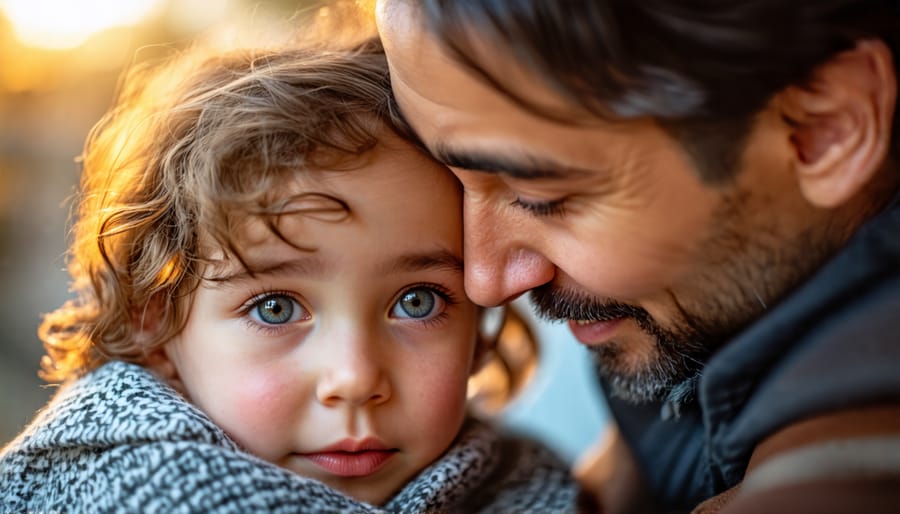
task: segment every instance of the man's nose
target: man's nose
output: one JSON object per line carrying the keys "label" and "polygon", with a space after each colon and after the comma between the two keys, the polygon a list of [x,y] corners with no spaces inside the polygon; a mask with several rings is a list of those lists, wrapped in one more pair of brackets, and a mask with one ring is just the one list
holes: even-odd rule
{"label": "man's nose", "polygon": [[391,398],[392,392],[386,358],[372,334],[354,333],[335,336],[344,340],[333,341],[323,350],[327,355],[321,359],[322,367],[316,387],[316,395],[319,402],[330,407],[345,405],[361,406],[369,404],[376,405],[387,402]]}
{"label": "man's nose", "polygon": [[553,279],[555,267],[552,262],[530,243],[535,234],[528,230],[528,221],[520,217],[526,215],[515,213],[500,200],[465,194],[464,199],[464,248],[465,286],[467,294],[477,304],[490,307],[504,304],[516,298],[524,293]]}

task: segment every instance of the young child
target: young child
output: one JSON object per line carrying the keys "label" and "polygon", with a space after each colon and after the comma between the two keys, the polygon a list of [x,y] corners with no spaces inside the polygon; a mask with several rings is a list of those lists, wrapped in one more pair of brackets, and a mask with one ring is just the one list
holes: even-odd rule
{"label": "young child", "polygon": [[94,129],[85,147],[82,186],[69,265],[77,298],[47,317],[40,331],[48,353],[43,364],[46,379],[66,382],[46,409],[0,456],[0,512],[149,512],[435,512],[560,512],[574,510],[576,489],[564,464],[538,445],[501,435],[466,416],[467,381],[488,348],[478,334],[481,313],[464,295],[462,272],[460,190],[450,174],[406,141],[389,125],[386,65],[379,44],[369,41],[353,51],[327,51],[319,48],[228,53],[202,59],[187,54],[164,67],[132,72],[123,85],[118,103]]}

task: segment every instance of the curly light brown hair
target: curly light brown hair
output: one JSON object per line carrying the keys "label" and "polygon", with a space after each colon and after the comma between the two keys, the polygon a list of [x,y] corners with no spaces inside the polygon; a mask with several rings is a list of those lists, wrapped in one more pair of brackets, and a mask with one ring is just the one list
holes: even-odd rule
{"label": "curly light brown hair", "polygon": [[[42,360],[42,377],[51,382],[75,378],[111,359],[143,363],[150,353],[183,329],[192,296],[211,251],[208,241],[239,257],[230,237],[237,222],[249,215],[275,216],[280,206],[276,187],[299,169],[333,169],[348,165],[376,144],[381,131],[389,128],[389,82],[384,55],[377,40],[367,40],[351,48],[331,49],[319,44],[290,49],[245,50],[214,54],[191,50],[163,63],[138,65],[124,76],[114,107],[91,129],[83,153],[83,167],[68,262],[75,297],[45,318],[38,332],[48,353]],[[143,318],[152,309],[155,329],[144,331]]]}

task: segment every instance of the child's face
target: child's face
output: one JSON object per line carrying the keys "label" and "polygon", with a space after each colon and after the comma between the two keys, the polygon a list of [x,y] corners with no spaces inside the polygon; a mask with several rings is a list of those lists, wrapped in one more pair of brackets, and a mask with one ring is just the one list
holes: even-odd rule
{"label": "child's face", "polygon": [[476,311],[463,290],[460,196],[452,175],[392,136],[389,148],[377,147],[366,167],[348,171],[307,174],[301,189],[329,194],[347,203],[351,214],[339,222],[339,216],[292,215],[279,225],[288,240],[315,251],[300,251],[280,240],[257,221],[237,238],[243,255],[254,270],[265,270],[250,277],[235,261],[211,273],[225,281],[204,281],[196,292],[185,330],[164,347],[187,396],[251,453],[304,476],[312,477],[365,501],[381,504],[450,446],[463,421],[467,382],[475,353]]}

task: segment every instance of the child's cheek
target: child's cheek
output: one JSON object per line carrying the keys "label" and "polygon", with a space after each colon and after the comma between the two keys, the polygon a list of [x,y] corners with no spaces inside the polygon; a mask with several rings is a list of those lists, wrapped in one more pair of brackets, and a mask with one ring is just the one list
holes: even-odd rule
{"label": "child's cheek", "polygon": [[427,433],[431,433],[434,437],[448,441],[453,439],[465,416],[466,394],[466,388],[468,376],[468,368],[455,369],[443,363],[439,363],[429,368],[424,368],[418,376],[429,378],[418,380],[415,390],[418,395],[419,413],[422,422],[427,425]]}
{"label": "child's cheek", "polygon": [[230,398],[228,411],[227,430],[236,441],[249,451],[264,459],[273,460],[280,458],[285,446],[290,444],[290,436],[293,426],[292,416],[297,414],[301,407],[296,404],[291,384],[277,375],[266,373],[259,373],[235,377],[228,388]]}

